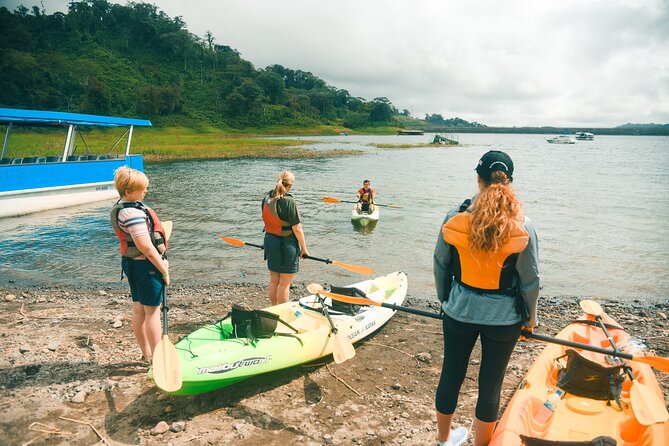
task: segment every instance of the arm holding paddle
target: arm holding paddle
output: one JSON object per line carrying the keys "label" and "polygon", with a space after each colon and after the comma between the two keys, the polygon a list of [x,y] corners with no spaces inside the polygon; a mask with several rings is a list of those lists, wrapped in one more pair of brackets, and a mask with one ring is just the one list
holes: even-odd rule
{"label": "arm holding paddle", "polygon": [[300,258],[308,258],[309,255],[306,244],[306,240],[303,229],[301,223],[298,223],[294,225],[293,224],[292,229],[294,234],[298,241],[300,248]]}
{"label": "arm holding paddle", "polygon": [[151,242],[151,238],[147,233],[138,237],[133,237],[133,241],[138,249],[158,270],[161,274],[166,286],[170,284],[169,271],[169,264],[167,260],[162,258],[162,256]]}

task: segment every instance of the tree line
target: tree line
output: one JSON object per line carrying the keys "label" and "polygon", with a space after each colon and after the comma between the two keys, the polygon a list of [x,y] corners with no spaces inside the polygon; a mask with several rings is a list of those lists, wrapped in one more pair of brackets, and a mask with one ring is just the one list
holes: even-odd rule
{"label": "tree line", "polygon": [[161,125],[219,126],[231,128],[281,126],[312,126],[335,123],[350,128],[394,125],[398,111],[386,97],[380,97],[367,101],[328,84],[311,73],[274,65],[258,70],[233,48],[216,43],[210,31],[201,38],[189,32],[181,17],[170,17],[153,5],[145,3],[112,4],[105,0],[71,1],[67,13],[58,12],[50,14],[36,6],[31,9],[21,6],[12,12],[0,6],[0,105],[7,107],[146,117]]}

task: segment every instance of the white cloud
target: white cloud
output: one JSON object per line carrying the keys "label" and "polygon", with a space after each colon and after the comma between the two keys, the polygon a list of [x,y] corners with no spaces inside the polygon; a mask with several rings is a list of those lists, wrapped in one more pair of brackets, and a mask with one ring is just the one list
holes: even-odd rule
{"label": "white cloud", "polygon": [[[214,34],[217,42],[237,49],[258,68],[273,64],[309,71],[353,95],[370,99],[386,95],[398,109],[409,109],[418,117],[431,113],[477,121],[490,125],[575,125],[611,126],[629,122],[669,122],[669,9],[666,1],[565,0],[561,1],[514,0],[504,1],[388,0],[381,2],[350,0],[331,2],[308,0],[158,0],[153,2],[170,16],[182,16],[191,32],[202,37],[207,29]],[[65,1],[49,0],[44,2],[47,12],[64,9]]]}

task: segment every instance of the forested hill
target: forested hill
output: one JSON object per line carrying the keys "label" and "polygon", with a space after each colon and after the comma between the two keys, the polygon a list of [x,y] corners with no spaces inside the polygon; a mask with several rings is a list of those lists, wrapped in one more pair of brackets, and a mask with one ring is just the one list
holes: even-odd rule
{"label": "forested hill", "polygon": [[157,125],[216,126],[226,128],[281,126],[309,127],[336,122],[350,128],[357,128],[392,124],[397,111],[387,98],[377,98],[369,101],[351,96],[348,91],[331,86],[311,73],[276,65],[258,69],[241,57],[235,49],[216,43],[210,33],[201,38],[190,33],[180,17],[171,18],[152,4],[131,3],[127,6],[111,4],[104,0],[70,2],[68,13],[49,14],[37,7],[30,10],[22,6],[14,11],[0,7],[0,106],[6,107],[65,111],[150,118]]}

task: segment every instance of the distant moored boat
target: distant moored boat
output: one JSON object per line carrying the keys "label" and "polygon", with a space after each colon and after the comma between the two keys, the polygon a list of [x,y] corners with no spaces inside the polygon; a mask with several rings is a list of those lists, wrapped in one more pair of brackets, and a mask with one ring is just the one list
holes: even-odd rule
{"label": "distant moored boat", "polygon": [[576,132],[575,137],[578,140],[594,140],[594,134],[589,132]]}
{"label": "distant moored boat", "polygon": [[571,135],[560,135],[550,138],[549,137],[546,141],[553,144],[574,144],[576,143],[576,139]]}

